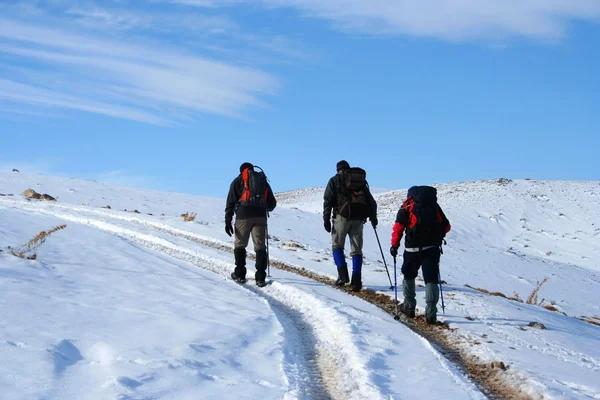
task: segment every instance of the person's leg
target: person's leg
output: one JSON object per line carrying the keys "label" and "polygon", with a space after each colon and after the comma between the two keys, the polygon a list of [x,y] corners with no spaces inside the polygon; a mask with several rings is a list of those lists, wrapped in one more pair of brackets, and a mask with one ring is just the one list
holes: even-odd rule
{"label": "person's leg", "polygon": [[422,261],[423,275],[425,283],[426,303],[425,315],[427,323],[434,324],[437,320],[437,304],[439,300],[439,270],[440,252],[439,248],[436,247],[423,251]]}
{"label": "person's leg", "polygon": [[349,234],[351,247],[352,267],[353,265],[352,272],[351,286],[354,291],[360,291],[362,288],[362,272],[363,256],[362,252],[363,244],[363,223],[359,220],[350,221]]}
{"label": "person's leg", "polygon": [[255,279],[257,283],[264,283],[267,273],[266,274],[267,268],[268,258],[266,246],[267,224],[267,218],[253,218],[252,237],[254,245],[254,249],[256,254],[256,261],[255,266],[256,268]]}
{"label": "person's leg", "polygon": [[248,244],[251,231],[251,225],[247,219],[237,220],[236,218],[235,227],[234,254],[235,264],[236,266],[231,278],[241,280],[245,279],[247,270],[246,267],[246,248]]}
{"label": "person's leg", "polygon": [[401,270],[403,277],[403,290],[404,300],[399,309],[410,318],[414,318],[416,306],[416,287],[415,280],[417,276],[421,261],[420,257],[420,253],[409,252],[405,251],[403,255],[403,264]]}
{"label": "person's leg", "polygon": [[333,222],[332,233],[332,248],[334,261],[336,265],[338,273],[338,278],[336,281],[336,285],[340,286],[350,282],[347,264],[345,258],[344,252],[346,236],[347,236],[349,228],[349,221],[345,218],[337,214]]}

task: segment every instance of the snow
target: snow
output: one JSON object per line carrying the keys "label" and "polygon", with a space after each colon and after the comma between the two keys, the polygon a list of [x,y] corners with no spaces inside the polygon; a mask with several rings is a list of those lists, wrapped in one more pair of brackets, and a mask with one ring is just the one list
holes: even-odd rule
{"label": "snow", "polygon": [[[486,398],[480,391],[430,344],[374,305],[312,280],[270,267],[274,282],[264,288],[237,285],[228,278],[233,268],[232,241],[223,230],[224,200],[138,189],[103,183],[51,177],[0,173],[0,193],[15,195],[0,198],[0,249],[25,243],[38,232],[66,222],[67,228],[52,235],[40,248],[35,262],[0,254],[0,388],[7,399],[263,398],[308,399],[318,398],[399,399],[444,397],[449,399]],[[446,313],[438,316],[456,330],[451,334],[464,349],[486,361],[504,361],[512,383],[535,398],[578,399],[600,398],[600,328],[573,317],[599,317],[600,249],[600,182],[484,181],[438,185],[440,202],[453,225],[442,261]],[[337,275],[330,254],[329,235],[321,228],[322,187],[277,194],[280,205],[269,218],[271,257],[333,278]],[[365,225],[364,286],[393,296],[373,228]],[[376,191],[380,212],[378,233],[391,275],[394,267],[388,254],[391,229],[397,209],[407,191]],[[511,296],[516,292],[524,300],[543,277],[548,277],[538,296],[568,315],[472,290],[464,284]],[[59,198],[57,202],[27,201],[20,195],[27,187]],[[178,215],[186,211],[199,213],[195,222],[184,222]],[[418,312],[424,309],[424,288],[418,288]],[[537,321],[549,328],[543,331],[526,326]],[[249,260],[249,279],[255,269]]]}

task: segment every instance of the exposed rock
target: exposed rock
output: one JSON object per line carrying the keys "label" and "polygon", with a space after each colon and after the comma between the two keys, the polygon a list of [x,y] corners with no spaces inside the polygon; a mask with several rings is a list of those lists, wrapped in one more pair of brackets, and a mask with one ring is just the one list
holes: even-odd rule
{"label": "exposed rock", "polygon": [[35,191],[32,189],[28,189],[23,192],[23,196],[27,198],[39,200],[54,201],[56,201],[56,198],[47,194],[40,194]]}
{"label": "exposed rock", "polygon": [[497,369],[506,370],[507,368],[503,361],[495,361],[493,363],[492,361],[490,365],[491,369]]}
{"label": "exposed rock", "polygon": [[13,169],[12,172],[20,173],[18,172],[21,172],[17,169]]}
{"label": "exposed rock", "polygon": [[537,329],[545,330],[547,329],[545,325],[541,323],[537,322],[531,322],[526,326]]}
{"label": "exposed rock", "polygon": [[105,205],[107,206],[103,206],[102,208],[107,209],[111,209],[111,206],[109,205]]}
{"label": "exposed rock", "polygon": [[25,198],[37,199],[41,199],[42,197],[41,195],[32,189],[28,189],[23,192],[23,196],[27,197]]}

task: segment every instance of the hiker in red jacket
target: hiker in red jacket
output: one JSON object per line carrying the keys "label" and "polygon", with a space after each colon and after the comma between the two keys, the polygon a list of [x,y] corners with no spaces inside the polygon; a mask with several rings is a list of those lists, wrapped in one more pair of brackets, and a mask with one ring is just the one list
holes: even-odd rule
{"label": "hiker in red jacket", "polygon": [[422,265],[423,271],[423,277],[425,282],[426,302],[425,316],[427,324],[435,324],[437,320],[437,305],[439,298],[439,266],[442,242],[445,236],[451,229],[450,224],[437,202],[437,189],[427,186],[414,186],[409,189],[407,199],[402,205],[397,214],[396,221],[393,228],[390,253],[395,259],[398,254],[398,250],[403,235],[406,231],[405,248],[402,267],[404,300],[400,307],[400,311],[410,318],[415,318],[416,298],[415,280]]}

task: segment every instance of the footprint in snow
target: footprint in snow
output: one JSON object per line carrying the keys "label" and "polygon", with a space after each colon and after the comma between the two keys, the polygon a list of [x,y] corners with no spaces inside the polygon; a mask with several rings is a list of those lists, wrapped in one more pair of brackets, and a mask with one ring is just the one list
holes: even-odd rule
{"label": "footprint in snow", "polygon": [[83,360],[83,358],[78,348],[70,341],[65,339],[61,341],[51,349],[47,350],[52,353],[54,368],[54,372],[56,375],[60,375],[68,368],[74,365]]}
{"label": "footprint in snow", "polygon": [[134,390],[143,385],[143,383],[138,381],[137,380],[126,377],[122,377],[118,378],[119,385],[120,384],[131,390]]}
{"label": "footprint in snow", "polygon": [[21,342],[17,342],[7,341],[6,343],[14,347],[24,348],[27,347],[27,344]]}

